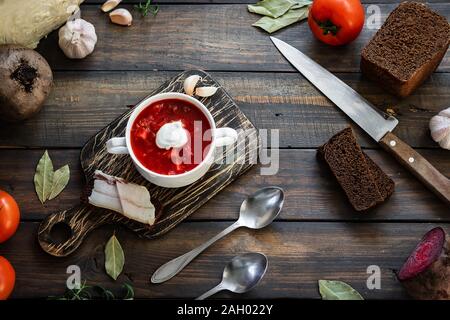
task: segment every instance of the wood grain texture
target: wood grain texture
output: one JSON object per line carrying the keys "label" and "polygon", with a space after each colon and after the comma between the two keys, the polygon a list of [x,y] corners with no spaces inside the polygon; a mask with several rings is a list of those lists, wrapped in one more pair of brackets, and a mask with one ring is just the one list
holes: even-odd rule
{"label": "wood grain texture", "polygon": [[448,205],[450,210],[450,179],[445,176],[440,172],[420,154],[405,143],[392,133],[389,132],[379,141],[383,148],[393,155],[404,167],[408,169],[432,191]]}
{"label": "wood grain texture", "polygon": [[[252,4],[257,2],[257,0],[159,0],[153,2],[155,3],[168,5],[179,4],[199,5],[206,4]],[[385,0],[381,1],[373,0],[362,0],[361,3],[398,3],[398,0]],[[99,5],[105,2],[104,0],[85,0],[83,5]],[[125,4],[135,4],[140,2],[144,2],[144,0],[123,0],[122,3]],[[447,2],[444,0],[431,0],[426,3],[438,3]],[[418,0],[417,2],[425,2],[425,1]]]}
{"label": "wood grain texture", "polygon": [[[354,212],[329,171],[316,160],[316,150],[280,150],[280,171],[275,176],[261,176],[259,168],[255,167],[217,195],[190,217],[190,221],[209,220],[230,220],[237,219],[240,205],[247,195],[265,186],[276,185],[283,187],[286,193],[286,203],[279,217],[284,221],[333,220],[378,221],[450,221],[449,209],[391,156],[382,150],[366,150],[367,154],[396,182],[396,190],[390,199],[370,213],[360,214]],[[56,198],[41,205],[35,193],[32,180],[36,164],[43,152],[42,150],[0,150],[0,161],[2,168],[0,175],[0,187],[13,195],[21,206],[23,220],[40,220],[48,214],[70,208],[78,204],[84,183],[83,173],[79,164],[79,150],[49,150],[55,166],[60,166],[68,162],[71,170],[71,179],[67,188]],[[446,176],[450,177],[450,158],[447,151],[431,150],[419,150],[423,155]]]}
{"label": "wood grain texture", "polygon": [[[192,75],[200,75],[202,86],[212,86],[218,88],[214,95],[200,100],[209,111],[214,119],[217,128],[223,128],[227,127],[235,129],[238,135],[237,142],[230,147],[216,150],[214,162],[204,176],[185,187],[177,188],[166,188],[157,186],[144,179],[137,171],[129,155],[113,155],[107,152],[106,144],[109,139],[124,136],[129,118],[133,110],[127,111],[90,139],[82,149],[80,156],[81,166],[88,185],[92,185],[95,171],[100,170],[106,173],[146,187],[150,193],[152,201],[156,208],[155,217],[155,223],[151,226],[129,219],[122,215],[112,211],[94,207],[84,202],[80,205],[70,209],[50,214],[42,222],[39,229],[38,239],[41,246],[46,252],[55,256],[67,256],[78,248],[88,233],[104,224],[111,223],[124,225],[140,236],[150,239],[163,235],[189,216],[228,185],[251,168],[256,162],[259,146],[255,128],[223,88],[205,72],[194,70],[181,73],[152,92],[149,96],[167,92],[184,92],[183,85],[185,79]],[[54,225],[65,223],[71,230],[71,237],[62,243],[54,243],[51,234]]]}
{"label": "wood grain texture", "polygon": [[[256,231],[241,229],[215,244],[190,264],[177,276],[164,284],[150,285],[149,277],[160,265],[200,244],[226,227],[230,222],[208,222],[184,223],[166,236],[150,241],[138,238],[128,231],[111,227],[102,228],[91,234],[82,248],[70,257],[61,259],[49,256],[40,249],[35,239],[38,224],[29,222],[21,224],[15,237],[0,246],[0,254],[10,260],[16,269],[17,279],[13,298],[32,298],[60,295],[64,292],[67,277],[66,268],[70,265],[78,265],[81,269],[82,278],[89,284],[99,284],[114,291],[124,282],[130,283],[135,289],[137,298],[194,298],[219,282],[224,265],[234,256],[244,252],[257,251],[268,254],[269,266],[266,276],[254,291],[241,296],[236,296],[226,292],[218,294],[215,298],[319,298],[316,280],[325,279],[347,281],[367,299],[403,299],[408,297],[396,279],[393,270],[398,270],[424,233],[433,228],[435,224],[397,223],[332,223],[276,222],[265,229]],[[124,273],[114,282],[104,272],[104,245],[114,231],[125,252]],[[369,265],[378,265],[382,271],[381,290],[368,290],[366,286],[367,275],[366,270]],[[450,231],[450,224],[440,224],[445,230]]]}
{"label": "wood grain texture", "polygon": [[[42,111],[34,118],[17,125],[0,123],[0,146],[17,147],[80,147],[95,133],[127,110],[127,105],[133,105],[176,74],[175,72],[150,72],[56,72],[54,87]],[[303,148],[316,148],[348,125],[352,125],[360,143],[365,147],[379,147],[336,107],[299,74],[275,73],[240,73],[220,72],[211,74],[230,94],[249,119],[259,128],[279,130],[280,147]],[[450,100],[450,74],[436,73],[409,98],[400,100],[386,93],[380,88],[357,74],[337,74],[340,78],[370,101],[381,110],[394,109],[400,122],[395,132],[399,137],[413,147],[439,147],[432,140],[429,133],[428,124],[431,117],[447,107]]]}
{"label": "wood grain texture", "polygon": [[[16,269],[17,281],[13,298],[32,298],[63,294],[67,277],[66,268],[73,263],[81,267],[83,280],[115,290],[125,281],[135,286],[137,298],[194,298],[219,282],[224,264],[235,255],[248,251],[260,251],[269,255],[270,263],[268,275],[256,290],[244,296],[222,293],[216,298],[319,298],[317,279],[333,279],[347,281],[369,299],[402,299],[407,297],[391,270],[399,268],[422,235],[438,223],[450,232],[449,209],[383,150],[366,151],[396,182],[396,191],[391,199],[371,213],[363,215],[354,213],[328,171],[317,163],[314,149],[351,122],[288,64],[273,46],[266,33],[250,25],[260,17],[247,12],[246,5],[258,0],[160,0],[161,10],[157,17],[140,18],[133,12],[135,20],[131,28],[116,27],[98,8],[102,0],[86,0],[97,4],[83,5],[83,17],[96,25],[99,42],[93,55],[81,61],[67,60],[58,47],[55,31],[38,47],[54,68],[55,85],[43,111],[36,117],[20,125],[0,124],[0,187],[14,195],[20,205],[23,223],[14,237],[0,246],[0,254],[10,260]],[[36,239],[39,222],[47,214],[69,208],[77,204],[85,182],[79,160],[80,147],[94,134],[179,71],[195,67],[217,71],[212,74],[231,95],[251,121],[259,128],[280,129],[281,147],[303,149],[281,151],[280,172],[274,176],[260,176],[259,168],[254,168],[225,189],[170,233],[158,239],[146,241],[119,226],[105,226],[90,234],[80,249],[68,258],[54,258],[42,251]],[[346,47],[331,49],[315,40],[304,22],[275,33],[277,37],[292,44],[338,75],[380,109],[393,108],[401,122],[395,134],[413,147],[435,149],[418,151],[446,176],[450,178],[450,152],[438,149],[428,133],[428,121],[437,112],[447,107],[450,100],[450,53],[446,55],[438,71],[409,98],[400,101],[359,75],[359,51],[376,31],[365,28],[356,42]],[[279,185],[285,189],[287,200],[279,220],[267,229],[258,231],[239,230],[207,251],[177,277],[162,285],[150,285],[149,275],[163,263],[197,246],[229,225],[238,215],[239,206],[247,194],[267,185]],[[36,165],[47,146],[56,167],[70,164],[72,180],[60,196],[41,205],[34,191],[32,179]],[[126,257],[125,273],[114,283],[104,272],[104,244],[115,230],[124,248]],[[367,265],[380,265],[382,272],[382,290],[368,291],[365,285]],[[431,0],[431,6],[449,19],[450,5],[447,0]],[[384,18],[400,1],[385,0],[380,7]],[[378,148],[357,128],[358,141],[366,148]],[[139,0],[123,0],[133,4]],[[363,0],[371,4],[377,0]]]}
{"label": "wood grain texture", "polygon": [[[230,71],[281,71],[296,72],[275,48],[265,32],[252,26],[259,16],[248,12],[245,5],[203,5],[199,6],[183,5],[161,5],[160,11],[156,17],[136,18],[131,27],[127,28],[111,24],[108,17],[94,6],[84,6],[82,18],[95,23],[98,40],[94,53],[81,61],[74,61],[67,58],[57,46],[57,34],[53,33],[40,43],[38,50],[48,61],[53,70],[170,70],[203,69],[209,71],[225,70]],[[306,23],[300,23],[275,33],[276,36],[292,45],[311,57],[332,72],[359,72],[360,51],[376,32],[376,28],[370,29],[365,27],[357,39],[349,45],[332,49],[328,46],[315,40]],[[448,19],[450,19],[450,4],[429,4]],[[379,4],[383,20],[395,8],[396,4]],[[438,69],[441,73],[450,71],[450,55],[448,52]]]}

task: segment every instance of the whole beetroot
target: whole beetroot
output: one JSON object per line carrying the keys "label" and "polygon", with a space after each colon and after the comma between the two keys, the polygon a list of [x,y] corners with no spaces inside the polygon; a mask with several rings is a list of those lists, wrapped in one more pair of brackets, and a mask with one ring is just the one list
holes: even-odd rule
{"label": "whole beetroot", "polygon": [[29,118],[39,112],[51,89],[53,78],[52,72],[46,60],[38,53],[34,50],[14,45],[0,45],[0,120],[11,122],[18,122]]}

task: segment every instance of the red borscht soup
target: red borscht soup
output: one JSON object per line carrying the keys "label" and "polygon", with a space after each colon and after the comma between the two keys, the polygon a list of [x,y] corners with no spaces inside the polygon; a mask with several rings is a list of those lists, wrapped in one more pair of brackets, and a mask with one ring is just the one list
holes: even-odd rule
{"label": "red borscht soup", "polygon": [[[189,102],[177,99],[167,99],[152,103],[140,112],[134,121],[130,133],[131,147],[136,157],[142,165],[153,172],[165,175],[177,175],[192,170],[203,160],[203,156],[207,153],[211,142],[210,139],[203,139],[205,132],[211,129],[208,119],[201,110]],[[156,136],[160,128],[167,123],[172,123],[180,120],[183,128],[187,131],[189,139],[186,145],[181,148],[171,148],[167,150],[158,147],[156,143]],[[194,145],[201,146],[201,150],[195,150]],[[174,161],[173,152],[176,152],[176,158],[180,161]],[[195,144],[195,140],[199,141]]]}

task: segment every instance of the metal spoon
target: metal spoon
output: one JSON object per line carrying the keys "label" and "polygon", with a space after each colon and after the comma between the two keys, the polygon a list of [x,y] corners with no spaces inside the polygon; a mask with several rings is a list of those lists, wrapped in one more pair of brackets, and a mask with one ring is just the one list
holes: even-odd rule
{"label": "metal spoon", "polygon": [[235,257],[227,264],[224,270],[221,283],[197,298],[196,300],[202,300],[222,290],[228,290],[235,293],[244,293],[254,288],[264,276],[268,266],[268,262],[266,256],[260,253],[247,253]]}
{"label": "metal spoon", "polygon": [[239,218],[236,222],[208,241],[191,251],[168,262],[155,271],[151,278],[151,283],[161,283],[167,281],[177,274],[197,256],[212,244],[234,230],[241,227],[245,227],[253,229],[258,229],[263,228],[270,224],[278,215],[283,205],[284,199],[284,193],[282,189],[278,187],[266,187],[258,191],[244,200],[240,208],[240,214]]}

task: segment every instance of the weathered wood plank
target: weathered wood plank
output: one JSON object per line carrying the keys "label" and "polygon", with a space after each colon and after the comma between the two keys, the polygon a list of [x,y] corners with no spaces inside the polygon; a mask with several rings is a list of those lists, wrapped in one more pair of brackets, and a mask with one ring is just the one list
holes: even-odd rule
{"label": "weathered wood plank", "polygon": [[[216,4],[252,4],[258,2],[257,0],[159,0],[157,1],[152,1],[152,3],[169,5],[172,4],[187,4],[191,5]],[[398,3],[398,0],[362,0],[361,3]],[[90,4],[94,5],[97,4],[101,4],[105,2],[105,0],[85,0],[83,4]],[[121,4],[134,4],[142,2],[142,3],[147,2],[144,0],[123,0]],[[440,3],[447,2],[444,0],[431,0],[426,3]],[[424,2],[426,1],[416,1],[419,2]]]}
{"label": "weathered wood plank", "polygon": [[[100,229],[93,233],[79,251],[66,258],[50,257],[39,248],[36,239],[37,223],[22,223],[15,237],[0,246],[0,255],[7,257],[16,269],[16,288],[12,298],[31,298],[61,295],[64,291],[67,277],[66,270],[69,265],[78,265],[81,269],[81,275],[88,285],[98,284],[111,289],[118,289],[123,282],[129,283],[135,288],[136,298],[194,298],[219,282],[224,265],[234,256],[246,252],[255,251],[265,253],[270,261],[266,276],[255,290],[238,298],[319,298],[317,279],[334,279],[348,282],[367,299],[399,299],[408,298],[392,270],[398,269],[424,233],[435,226],[431,224],[369,223],[319,223],[277,222],[263,230],[239,230],[212,246],[177,276],[164,284],[151,285],[148,278],[161,264],[195,247],[227,226],[226,222],[206,222],[184,223],[162,238],[149,241],[138,239],[134,235],[119,228],[108,227]],[[104,245],[115,229],[125,253],[126,261],[123,273],[115,283],[104,272]],[[381,290],[368,290],[366,286],[367,275],[366,270],[369,265],[378,265],[381,270]],[[219,293],[216,298],[238,297],[229,293]],[[449,224],[441,226],[449,230]]]}
{"label": "weathered wood plank", "polygon": [[[175,72],[56,72],[53,91],[40,114],[24,123],[18,124],[10,124],[0,123],[0,146],[17,147],[81,147],[87,140],[101,129],[127,110],[127,105],[133,105],[164,82],[175,76]],[[280,147],[307,148],[316,148],[334,134],[348,125],[358,128],[347,117],[300,75],[285,73],[278,74],[266,73],[211,73],[231,95],[256,127],[262,129],[279,129]],[[390,108],[397,110],[400,123],[395,133],[413,147],[438,147],[430,138],[428,126],[429,119],[440,110],[447,108],[450,97],[450,74],[436,73],[414,94],[406,99],[398,100],[367,80],[356,74],[338,74],[338,76],[382,110]],[[360,143],[366,147],[379,147],[357,128]]]}
{"label": "weathered wood plank", "polygon": [[[207,70],[260,71],[284,71],[295,72],[288,62],[284,59],[273,45],[265,32],[250,25],[260,17],[248,12],[245,5],[162,5],[157,17],[136,18],[132,26],[127,28],[111,24],[107,15],[102,13],[96,6],[85,6],[82,17],[95,24],[98,40],[95,52],[85,59],[78,61],[67,59],[57,45],[57,36],[56,31],[41,43],[38,50],[46,57],[54,70],[181,70],[193,68],[199,68]],[[332,48],[315,40],[306,23],[301,23],[276,33],[276,36],[298,48],[324,66],[334,72],[359,72],[360,50],[376,32],[375,28],[370,29],[365,27],[357,40],[345,47]],[[450,19],[450,4],[431,4],[431,7]],[[395,4],[379,4],[383,20],[395,8]],[[450,54],[447,54],[438,70],[442,72],[450,72]]]}
{"label": "weathered wood plank", "polygon": [[[396,192],[388,201],[371,212],[364,214],[354,212],[328,170],[316,160],[315,150],[281,150],[279,170],[275,176],[261,176],[259,168],[254,168],[220,193],[189,218],[191,220],[230,220],[237,219],[240,205],[247,195],[265,186],[276,185],[283,187],[286,192],[286,201],[280,219],[292,221],[319,220],[333,220],[376,221],[385,220],[450,221],[449,209],[417,180],[382,150],[370,150],[366,152],[396,181]],[[66,209],[78,204],[84,185],[83,176],[78,160],[79,150],[49,150],[56,168],[68,162],[71,169],[71,179],[68,186],[59,197],[42,205],[34,192],[33,177],[36,164],[43,152],[42,150],[0,150],[1,171],[0,169],[0,188],[9,192],[15,196],[21,208],[23,220],[40,219],[50,213]],[[446,175],[450,177],[450,158],[445,151],[421,150],[428,160]]]}

